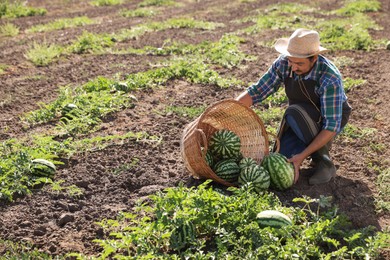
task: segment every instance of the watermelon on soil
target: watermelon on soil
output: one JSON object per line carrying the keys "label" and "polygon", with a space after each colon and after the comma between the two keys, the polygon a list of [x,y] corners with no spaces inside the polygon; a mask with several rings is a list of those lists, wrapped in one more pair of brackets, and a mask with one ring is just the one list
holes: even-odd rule
{"label": "watermelon on soil", "polygon": [[43,159],[35,159],[31,161],[32,163],[32,174],[38,177],[48,177],[50,178],[54,176],[56,169],[55,165],[51,162],[47,160]]}
{"label": "watermelon on soil", "polygon": [[280,190],[285,190],[289,188],[293,185],[294,181],[294,169],[293,164],[288,162],[286,157],[279,153],[271,153],[263,158],[261,165],[269,172],[271,180],[271,187]]}
{"label": "watermelon on soil", "polygon": [[291,220],[288,216],[281,212],[276,210],[266,210],[259,213],[258,214],[256,219],[258,224],[262,228],[266,227],[279,228],[290,225],[292,225],[292,221]]}

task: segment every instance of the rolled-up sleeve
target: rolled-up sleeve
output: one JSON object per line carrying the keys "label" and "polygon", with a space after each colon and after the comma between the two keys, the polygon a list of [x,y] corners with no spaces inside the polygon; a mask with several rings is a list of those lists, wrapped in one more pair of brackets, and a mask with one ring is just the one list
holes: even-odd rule
{"label": "rolled-up sleeve", "polygon": [[259,103],[266,98],[277,91],[283,82],[281,77],[279,76],[281,75],[280,68],[280,59],[277,59],[271,66],[265,74],[260,78],[258,82],[252,85],[247,89],[248,93],[251,97],[253,102],[253,104]]}

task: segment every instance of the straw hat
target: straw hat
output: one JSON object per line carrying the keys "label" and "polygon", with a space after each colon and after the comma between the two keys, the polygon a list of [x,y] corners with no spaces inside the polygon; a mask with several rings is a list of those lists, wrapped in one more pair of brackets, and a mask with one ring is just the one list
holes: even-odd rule
{"label": "straw hat", "polygon": [[284,54],[290,57],[305,58],[325,52],[327,49],[320,46],[320,40],[318,32],[311,30],[299,28],[288,38],[282,38],[278,40],[275,44],[275,48],[279,53]]}

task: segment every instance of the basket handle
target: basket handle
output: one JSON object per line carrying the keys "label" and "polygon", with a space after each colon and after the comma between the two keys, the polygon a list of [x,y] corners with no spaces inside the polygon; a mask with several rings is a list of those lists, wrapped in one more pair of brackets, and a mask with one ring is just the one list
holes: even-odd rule
{"label": "basket handle", "polygon": [[272,152],[278,153],[280,149],[280,141],[276,135],[269,133],[267,133],[268,136],[272,136],[275,140],[274,140],[275,142],[272,149]]}
{"label": "basket handle", "polygon": [[203,130],[201,129],[196,129],[196,131],[200,134],[201,138],[201,142],[202,142],[204,148],[202,152],[202,157],[205,158],[207,150],[208,150],[208,144],[206,136]]}

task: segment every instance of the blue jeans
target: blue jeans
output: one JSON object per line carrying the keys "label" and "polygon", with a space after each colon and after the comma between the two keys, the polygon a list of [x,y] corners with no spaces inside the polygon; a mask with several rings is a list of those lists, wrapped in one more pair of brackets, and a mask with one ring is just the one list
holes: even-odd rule
{"label": "blue jeans", "polygon": [[305,143],[305,139],[301,130],[295,120],[291,115],[286,115],[286,124],[288,125],[287,129],[282,135],[280,142],[280,149],[279,153],[284,154],[287,158],[291,158],[293,155],[301,153],[307,146],[308,144]]}

